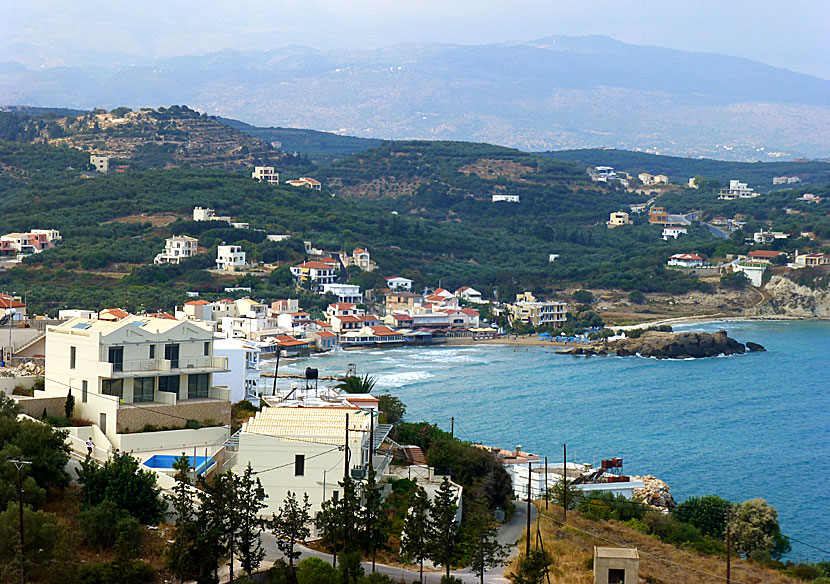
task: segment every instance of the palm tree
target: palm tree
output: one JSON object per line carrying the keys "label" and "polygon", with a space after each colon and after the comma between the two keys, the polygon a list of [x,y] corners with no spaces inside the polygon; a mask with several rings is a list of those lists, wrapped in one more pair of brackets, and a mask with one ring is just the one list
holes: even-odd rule
{"label": "palm tree", "polygon": [[371,393],[377,380],[367,374],[363,378],[356,376],[349,376],[344,378],[340,383],[336,385],[336,388],[348,394]]}

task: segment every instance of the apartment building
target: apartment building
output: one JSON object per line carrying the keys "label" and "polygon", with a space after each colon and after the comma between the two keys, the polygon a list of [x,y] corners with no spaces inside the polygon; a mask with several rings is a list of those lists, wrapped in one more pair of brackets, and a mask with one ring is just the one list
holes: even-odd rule
{"label": "apartment building", "polygon": [[252,179],[267,183],[273,185],[279,184],[279,173],[276,172],[274,167],[262,166],[256,166],[254,171],[252,174]]}
{"label": "apartment building", "polygon": [[567,319],[567,303],[560,301],[528,301],[524,300],[508,305],[508,310],[513,320],[519,320],[523,323],[536,327],[545,326],[562,327],[565,323]]}
{"label": "apartment building", "polygon": [[246,266],[246,254],[239,245],[219,245],[217,251],[216,266],[218,270],[233,272]]}
{"label": "apartment building", "polygon": [[197,255],[198,239],[183,235],[178,235],[166,239],[164,251],[155,256],[154,264],[178,264],[184,259]]}

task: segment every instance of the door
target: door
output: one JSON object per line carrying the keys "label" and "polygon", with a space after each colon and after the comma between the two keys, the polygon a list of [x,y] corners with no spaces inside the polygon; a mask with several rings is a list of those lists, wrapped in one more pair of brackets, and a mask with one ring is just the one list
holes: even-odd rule
{"label": "door", "polygon": [[108,354],[108,359],[109,363],[113,364],[113,371],[118,372],[123,371],[123,347],[109,347]]}
{"label": "door", "polygon": [[107,430],[106,426],[107,422],[107,420],[106,413],[100,413],[99,416],[99,428],[100,428],[102,432],[106,434]]}
{"label": "door", "polygon": [[171,368],[179,368],[179,344],[169,344],[165,346],[165,359],[171,361]]}

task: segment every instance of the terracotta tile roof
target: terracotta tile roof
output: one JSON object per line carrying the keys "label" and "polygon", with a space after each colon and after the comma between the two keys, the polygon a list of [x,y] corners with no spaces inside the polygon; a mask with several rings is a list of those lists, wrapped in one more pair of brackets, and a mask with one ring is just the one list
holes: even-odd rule
{"label": "terracotta tile roof", "polygon": [[14,300],[7,296],[0,296],[0,308],[12,308],[25,307],[25,304],[18,301]]}
{"label": "terracotta tile roof", "polygon": [[164,312],[154,312],[156,313],[152,313],[148,314],[148,316],[156,318],[158,318],[170,320],[177,320],[176,318],[168,313]]}
{"label": "terracotta tile roof", "polygon": [[749,252],[749,257],[771,259],[776,257],[784,252],[777,251],[765,250],[754,250]]}
{"label": "terracotta tile roof", "polygon": [[670,257],[672,258],[670,259],[689,260],[703,260],[703,258],[698,255],[694,254],[676,254]]}
{"label": "terracotta tile roof", "polygon": [[198,300],[185,302],[185,305],[201,306],[210,304],[211,303],[203,299]]}
{"label": "terracotta tile roof", "polygon": [[318,331],[320,332],[312,333],[322,338],[327,338],[336,337],[336,335],[335,334],[328,331]]}
{"label": "terracotta tile roof", "polygon": [[464,308],[459,311],[467,315],[472,316],[480,316],[479,312],[473,309],[469,308]]}
{"label": "terracotta tile roof", "polygon": [[105,309],[100,312],[100,315],[103,316],[109,315],[114,317],[118,319],[122,319],[128,317],[129,313],[121,309],[117,308],[111,309]]}
{"label": "terracotta tile roof", "polygon": [[294,267],[302,268],[313,269],[332,269],[332,263],[325,263],[321,261],[308,261],[310,262],[305,262]]}

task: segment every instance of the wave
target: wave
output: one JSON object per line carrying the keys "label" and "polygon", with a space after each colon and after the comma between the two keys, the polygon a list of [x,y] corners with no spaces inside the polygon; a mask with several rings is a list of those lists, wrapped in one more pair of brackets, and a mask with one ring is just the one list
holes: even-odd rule
{"label": "wave", "polygon": [[423,381],[434,377],[434,374],[424,371],[410,371],[401,373],[381,374],[376,379],[376,384],[381,387],[388,387],[397,388]]}

